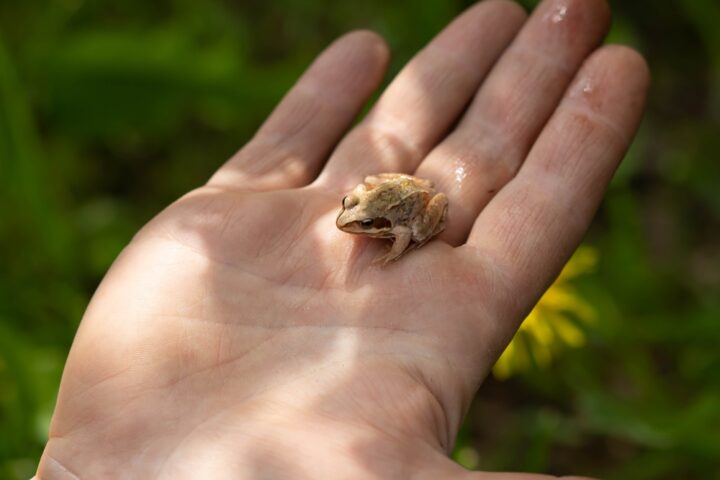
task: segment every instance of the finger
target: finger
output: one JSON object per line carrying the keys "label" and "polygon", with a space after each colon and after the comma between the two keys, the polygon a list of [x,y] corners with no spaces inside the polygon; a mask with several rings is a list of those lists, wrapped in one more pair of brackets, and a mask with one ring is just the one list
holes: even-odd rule
{"label": "finger", "polygon": [[256,190],[267,190],[301,186],[314,179],[322,164],[380,82],[387,66],[389,54],[386,44],[377,34],[365,31],[358,31],[343,36],[326,49],[315,61],[288,93],[251,141],[220,169],[209,181],[209,185]]}
{"label": "finger", "polygon": [[556,107],[569,83],[588,54],[600,43],[608,28],[610,16],[606,0],[546,0],[538,6],[513,43],[504,53],[482,86],[458,127],[422,161],[416,175],[434,180],[438,189],[448,195],[450,207],[446,229],[441,238],[455,245],[463,243],[477,215],[499,189],[510,180],[520,166],[540,131]]}
{"label": "finger", "polygon": [[[590,57],[577,76],[557,110],[544,129],[516,177],[507,184],[482,212],[473,226],[467,245],[461,248],[474,255],[489,271],[496,272],[498,305],[493,310],[499,318],[523,318],[561,269],[587,229],[611,176],[628,148],[641,116],[649,80],[647,65],[639,54],[627,47],[609,46],[600,49]],[[514,332],[517,325],[496,325],[500,334],[498,345],[502,348]]]}
{"label": "finger", "polygon": [[454,21],[408,63],[389,86],[365,120],[352,131],[334,153],[318,182],[342,191],[355,184],[367,174],[385,172],[413,172],[420,161],[455,121],[475,93],[480,82],[502,51],[511,40],[524,20],[526,14],[516,3],[505,0],[486,0],[472,7]]}

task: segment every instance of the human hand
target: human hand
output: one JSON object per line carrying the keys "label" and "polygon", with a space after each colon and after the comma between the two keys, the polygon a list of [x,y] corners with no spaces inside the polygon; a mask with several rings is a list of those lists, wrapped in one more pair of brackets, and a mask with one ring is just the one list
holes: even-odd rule
{"label": "human hand", "polygon": [[[639,120],[648,82],[647,66],[637,53],[619,46],[598,47],[610,17],[602,0],[546,0],[527,21],[521,7],[504,0],[486,0],[461,15],[410,62],[387,89],[365,120],[347,133],[351,123],[381,79],[388,60],[387,46],[376,35],[361,31],[341,37],[318,58],[250,142],[204,185],[181,198],[143,228],[112,266],[87,309],[68,359],[48,442],[37,474],[41,479],[84,478],[536,478],[528,475],[467,472],[446,457],[475,391],[524,318],[582,238],[613,171],[626,150]],[[450,198],[447,230],[436,240],[384,268],[371,265],[384,243],[339,232],[334,223],[344,193],[372,172],[410,172],[431,180]]]}

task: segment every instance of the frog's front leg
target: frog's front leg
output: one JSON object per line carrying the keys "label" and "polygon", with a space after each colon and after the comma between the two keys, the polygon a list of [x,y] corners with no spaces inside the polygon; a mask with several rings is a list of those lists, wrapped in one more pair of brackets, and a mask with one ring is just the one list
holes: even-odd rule
{"label": "frog's front leg", "polygon": [[376,258],[372,263],[384,265],[388,263],[396,260],[406,252],[412,239],[412,229],[405,227],[397,227],[392,230],[395,238],[391,248],[389,252]]}
{"label": "frog's front leg", "polygon": [[420,218],[418,223],[413,227],[415,243],[414,247],[419,247],[423,245],[433,237],[443,231],[445,227],[445,222],[448,206],[448,200],[445,194],[439,193],[431,198],[427,205],[424,213]]}

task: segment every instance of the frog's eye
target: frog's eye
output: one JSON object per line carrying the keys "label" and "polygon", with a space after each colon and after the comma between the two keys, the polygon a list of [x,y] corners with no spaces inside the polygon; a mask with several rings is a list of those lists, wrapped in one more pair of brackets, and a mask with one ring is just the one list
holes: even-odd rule
{"label": "frog's eye", "polygon": [[373,226],[374,220],[372,219],[365,219],[359,222],[363,228],[369,228]]}
{"label": "frog's eye", "polygon": [[346,209],[351,209],[359,204],[359,200],[356,196],[352,195],[346,195],[342,200],[342,207]]}

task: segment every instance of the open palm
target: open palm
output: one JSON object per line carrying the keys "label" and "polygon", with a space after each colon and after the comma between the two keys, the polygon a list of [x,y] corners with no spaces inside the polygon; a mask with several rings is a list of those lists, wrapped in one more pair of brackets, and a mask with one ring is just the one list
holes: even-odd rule
{"label": "open palm", "polygon": [[[50,435],[38,474],[39,478],[526,478],[520,474],[469,473],[446,458],[473,393],[536,300],[553,279],[584,233],[606,187],[638,124],[648,80],[646,65],[636,52],[616,45],[596,49],[607,27],[609,12],[602,0],[544,1],[529,20],[518,6],[506,0],[486,0],[469,9],[420,52],[392,82],[368,116],[348,133],[352,121],[380,81],[387,63],[387,48],[378,36],[364,31],[346,35],[329,47],[313,64],[248,145],[216,173],[208,184],[182,197],[142,229],[116,261],[89,305],[68,359]],[[450,198],[447,229],[438,239],[382,269],[371,262],[386,246],[380,241],[343,234],[334,224],[343,194],[369,173],[406,172],[430,179]]]}

